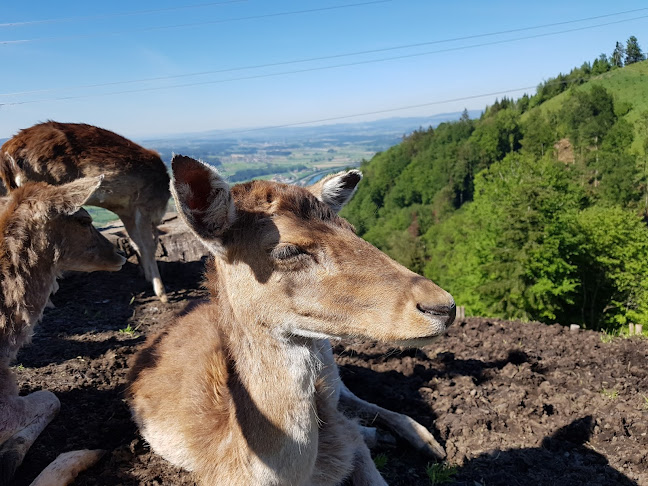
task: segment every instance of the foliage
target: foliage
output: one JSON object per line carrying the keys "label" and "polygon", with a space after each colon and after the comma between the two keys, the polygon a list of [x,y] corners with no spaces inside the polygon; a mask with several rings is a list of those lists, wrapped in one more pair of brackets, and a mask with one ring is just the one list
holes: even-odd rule
{"label": "foliage", "polygon": [[535,96],[516,99],[503,98],[487,108],[479,119],[471,120],[465,112],[459,121],[413,132],[399,144],[363,163],[365,176],[354,199],[342,212],[356,227],[359,234],[414,271],[424,274],[449,291],[468,314],[579,324],[585,327],[613,332],[629,321],[648,324],[648,229],[638,213],[648,214],[648,82],[648,63],[636,63],[622,69],[614,69],[615,60],[603,55],[540,85]]}
{"label": "foliage", "polygon": [[594,86],[588,91],[574,91],[561,111],[559,116],[564,122],[573,145],[580,148],[594,146],[597,150],[599,145],[616,120],[616,116],[614,112],[614,102],[610,93],[604,88],[600,86]]}
{"label": "foliage", "polygon": [[601,389],[601,394],[608,398],[612,400],[618,398],[619,393],[617,390],[613,389],[609,390],[605,388]]}
{"label": "foliage", "polygon": [[611,56],[611,62],[613,67],[623,67],[623,63],[625,54],[625,49],[621,43],[617,42],[614,50]]}
{"label": "foliage", "polygon": [[627,65],[645,60],[645,57],[641,49],[635,36],[631,36],[628,40],[626,45],[625,54],[625,64]]}
{"label": "foliage", "polygon": [[538,160],[533,157],[515,154],[509,156],[478,175],[475,182],[475,200],[467,206],[459,221],[449,219],[441,229],[433,228],[425,235],[430,259],[424,273],[455,295],[455,299],[465,305],[468,313],[512,318],[554,320],[568,304],[572,304],[578,284],[574,266],[568,257],[576,244],[572,235],[564,229],[570,226],[577,210],[582,206],[585,195],[583,190],[571,180],[568,168],[547,158]]}
{"label": "foliage", "polygon": [[580,252],[577,259],[581,282],[578,305],[581,309],[582,319],[591,328],[617,328],[629,322],[648,322],[648,229],[642,220],[633,212],[617,207],[592,206],[579,213],[577,220],[577,230],[582,237]]}
{"label": "foliage", "polygon": [[453,476],[455,476],[457,472],[457,468],[455,466],[451,466],[445,463],[435,463],[426,465],[426,472],[431,486],[450,484],[454,482]]}
{"label": "foliage", "polygon": [[375,465],[378,470],[382,470],[387,465],[388,461],[388,457],[385,453],[381,453],[376,455],[373,459]]}

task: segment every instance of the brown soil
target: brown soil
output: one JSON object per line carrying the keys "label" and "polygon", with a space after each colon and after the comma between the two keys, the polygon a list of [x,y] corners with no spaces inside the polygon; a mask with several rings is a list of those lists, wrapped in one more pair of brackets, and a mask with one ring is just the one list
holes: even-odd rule
{"label": "brown soil", "polygon": [[[572,332],[563,327],[472,318],[455,323],[446,337],[421,350],[400,350],[373,343],[343,343],[335,346],[344,381],[357,395],[391,409],[406,413],[429,428],[446,448],[449,464],[456,466],[456,485],[648,485],[648,341],[636,338],[603,342],[600,334],[588,331]],[[47,311],[31,346],[20,352],[15,369],[23,395],[43,388],[55,392],[62,402],[62,411],[33,446],[16,477],[15,485],[27,485],[58,453],[79,448],[103,448],[109,451],[97,466],[79,476],[76,485],[193,485],[191,475],[170,466],[152,452],[139,436],[122,397],[128,359],[148,334],[156,330],[191,301],[206,297],[200,286],[202,263],[162,263],[163,276],[171,301],[165,305],[156,301],[134,265],[129,264],[119,273],[76,274],[64,279],[53,301],[58,308]],[[373,454],[384,454],[387,462],[381,471],[391,485],[430,485],[425,469],[429,461],[404,443],[380,446]]]}

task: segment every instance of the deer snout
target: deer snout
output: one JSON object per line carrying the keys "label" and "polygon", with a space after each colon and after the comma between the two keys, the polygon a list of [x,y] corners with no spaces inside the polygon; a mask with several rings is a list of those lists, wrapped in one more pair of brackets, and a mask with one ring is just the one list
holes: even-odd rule
{"label": "deer snout", "polygon": [[442,320],[444,325],[447,327],[451,325],[455,319],[456,313],[456,306],[454,300],[449,304],[425,304],[417,303],[416,306],[418,310],[427,316]]}

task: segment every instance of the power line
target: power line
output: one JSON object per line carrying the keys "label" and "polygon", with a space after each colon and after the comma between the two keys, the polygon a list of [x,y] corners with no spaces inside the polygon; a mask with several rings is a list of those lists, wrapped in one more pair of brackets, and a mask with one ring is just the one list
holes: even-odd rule
{"label": "power line", "polygon": [[[367,112],[351,114],[306,121],[288,123],[284,124],[260,127],[236,130],[223,130],[224,134],[230,135],[283,128],[335,121],[366,116],[389,113],[450,103],[470,100],[488,97],[505,95],[538,88],[536,86],[522,87],[462,97],[434,101],[418,104],[378,110]],[[544,83],[544,86],[549,86],[568,83],[572,84],[586,81],[592,78],[584,78],[580,77],[567,81],[557,80]]]}
{"label": "power line", "polygon": [[[373,111],[318,119],[316,120],[304,121],[277,125],[230,131],[224,131],[229,135],[282,128],[334,121],[340,120],[387,113],[431,106],[475,99],[509,94],[536,88],[536,86],[528,86],[517,88],[456,98],[451,99],[439,100],[420,104],[404,106]],[[551,82],[545,84],[550,85],[555,83]]]}
{"label": "power line", "polygon": [[433,51],[396,56],[384,58],[308,68],[296,70],[237,77],[224,79],[180,84],[169,86],[150,87],[110,92],[81,95],[76,95],[43,99],[10,102],[0,103],[0,107],[21,105],[57,101],[65,101],[88,98],[157,91],[198,86],[264,78],[332,69],[370,64],[425,56],[434,54],[451,52],[473,48],[509,43],[518,41],[544,37],[585,30],[619,23],[648,18],[648,15],[627,19],[559,31],[490,42],[450,48]]}
{"label": "power line", "polygon": [[127,16],[132,16],[171,11],[200,8],[225,5],[244,2],[248,0],[229,0],[227,1],[213,2],[189,5],[163,8],[114,13],[110,14],[104,14],[89,16],[83,16],[62,18],[20,21],[16,22],[0,23],[0,28],[15,27],[20,27],[29,25],[51,23],[73,22],[95,20]]}
{"label": "power line", "polygon": [[[8,93],[0,93],[0,96],[15,96],[29,94],[62,91],[73,89],[86,89],[111,86],[175,79],[238,71],[257,69],[325,60],[398,50],[453,42],[520,32],[589,21],[648,10],[648,8],[636,9],[584,18],[526,27],[478,34],[438,40],[383,48],[299,59],[254,65],[203,71],[199,72],[154,77],[110,82],[54,88],[50,88]],[[626,21],[637,20],[634,18],[622,20]]]}
{"label": "power line", "polygon": [[[284,124],[237,130],[222,130],[228,135],[234,135],[244,133],[307,125],[316,123],[320,123],[360,117],[394,112],[431,106],[495,96],[505,95],[522,91],[527,91],[531,89],[535,89],[537,86],[522,87],[468,96],[435,101],[418,104],[385,109],[346,115],[342,115],[314,120],[289,123]],[[557,80],[544,83],[545,86],[567,83],[561,80]],[[567,82],[571,84],[578,82],[585,81],[592,78],[576,78]]]}
{"label": "power line", "polygon": [[371,0],[357,3],[342,5],[290,11],[279,12],[275,13],[215,20],[190,23],[127,30],[101,33],[64,36],[56,36],[27,39],[12,40],[0,41],[0,45],[18,44],[41,41],[65,40],[119,35],[134,32],[145,32],[194,27],[240,21],[270,18],[284,16],[327,11],[392,2],[393,0]]}

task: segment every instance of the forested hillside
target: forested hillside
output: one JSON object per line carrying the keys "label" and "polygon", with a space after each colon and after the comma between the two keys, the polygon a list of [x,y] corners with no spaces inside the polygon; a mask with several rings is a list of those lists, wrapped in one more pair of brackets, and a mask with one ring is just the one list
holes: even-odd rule
{"label": "forested hillside", "polygon": [[498,100],[475,121],[464,115],[461,120],[412,133],[399,144],[363,163],[364,179],[354,199],[343,213],[356,227],[360,235],[412,269],[432,279],[454,295],[458,305],[465,305],[467,314],[578,324],[595,329],[617,330],[627,321],[648,324],[648,137],[648,63],[633,36],[624,48],[618,43],[611,57],[604,56],[540,84],[535,96]]}

